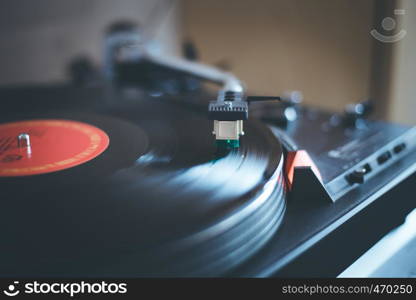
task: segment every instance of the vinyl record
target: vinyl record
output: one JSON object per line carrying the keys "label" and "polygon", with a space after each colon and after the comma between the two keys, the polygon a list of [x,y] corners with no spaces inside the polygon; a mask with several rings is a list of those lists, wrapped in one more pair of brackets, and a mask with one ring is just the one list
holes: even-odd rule
{"label": "vinyl record", "polygon": [[[3,125],[13,122],[56,120],[63,122],[78,122],[97,129],[108,137],[108,144],[104,150],[89,160],[58,170],[37,174],[8,177],[0,176],[0,188],[3,194],[0,211],[2,256],[0,262],[4,274],[34,276],[215,276],[225,273],[254,254],[275,232],[282,219],[285,207],[282,150],[280,144],[267,127],[257,122],[245,122],[245,134],[238,149],[218,149],[211,133],[212,122],[200,116],[185,112],[170,119],[165,104],[156,104],[150,109],[146,106],[135,105],[133,109],[112,110],[111,114],[74,111],[35,113],[8,119]],[[52,154],[66,139],[58,134],[59,141],[52,137],[48,147],[38,146]],[[31,157],[38,155],[34,149]]]}

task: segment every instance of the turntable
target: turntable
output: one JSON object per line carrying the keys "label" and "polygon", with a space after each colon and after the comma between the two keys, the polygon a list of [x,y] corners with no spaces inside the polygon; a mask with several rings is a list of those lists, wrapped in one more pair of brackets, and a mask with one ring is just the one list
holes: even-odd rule
{"label": "turntable", "polygon": [[[184,60],[155,56],[140,47],[131,30],[127,32],[112,31],[107,40],[107,75],[110,81],[95,87],[54,86],[1,89],[0,95],[4,109],[0,111],[0,168],[2,253],[0,275],[6,276],[126,277],[185,276],[335,276],[384,233],[398,223],[412,207],[411,201],[403,196],[410,191],[416,168],[416,129],[364,119],[365,109],[356,109],[341,116],[308,108],[283,97],[247,97],[242,84],[232,75],[208,66]],[[193,85],[197,79],[218,83],[223,87],[213,102],[211,94]],[[297,117],[289,119],[278,111],[289,106]],[[276,102],[254,104],[249,107],[250,101],[281,100]],[[166,81],[176,91],[166,90]],[[270,116],[270,105],[277,115]],[[254,118],[247,119],[252,108]]]}

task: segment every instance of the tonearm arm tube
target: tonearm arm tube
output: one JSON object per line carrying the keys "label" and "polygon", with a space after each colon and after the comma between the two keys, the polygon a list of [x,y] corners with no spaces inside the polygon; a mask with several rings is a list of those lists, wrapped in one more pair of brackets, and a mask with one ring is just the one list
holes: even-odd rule
{"label": "tonearm arm tube", "polygon": [[237,92],[239,93],[243,92],[244,88],[242,84],[238,78],[231,73],[223,71],[217,68],[204,64],[195,62],[177,57],[163,55],[156,55],[149,53],[144,53],[143,58],[158,65],[172,69],[178,71],[182,73],[188,74],[193,77],[213,82],[222,86],[222,90],[227,91]]}
{"label": "tonearm arm tube", "polygon": [[134,30],[132,31],[113,32],[107,36],[106,41],[105,57],[106,65],[106,74],[112,80],[117,76],[116,69],[117,64],[129,64],[133,65],[139,62],[144,62],[198,78],[216,83],[222,86],[215,101],[210,101],[208,108],[208,117],[213,120],[213,133],[217,141],[232,146],[238,146],[240,136],[244,134],[243,129],[243,120],[248,119],[248,104],[246,96],[244,94],[244,87],[240,80],[232,74],[211,66],[176,57],[156,54],[143,42]]}
{"label": "tonearm arm tube", "polygon": [[248,119],[248,104],[245,98],[244,91],[244,87],[240,80],[232,74],[204,64],[198,63],[175,57],[159,56],[149,54],[145,54],[143,58],[159,65],[188,74],[194,77],[213,82],[221,85],[221,89],[218,93],[217,100],[209,102],[208,111],[209,118],[213,120],[213,133],[218,141],[224,142],[232,146],[237,146],[240,136],[244,134],[243,129],[243,120]]}

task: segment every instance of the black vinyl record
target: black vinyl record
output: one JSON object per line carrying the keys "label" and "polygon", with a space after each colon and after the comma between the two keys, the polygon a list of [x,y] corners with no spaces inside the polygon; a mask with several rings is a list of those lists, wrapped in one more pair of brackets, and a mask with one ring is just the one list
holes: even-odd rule
{"label": "black vinyl record", "polygon": [[159,102],[140,101],[126,108],[121,105],[108,110],[81,110],[77,106],[72,110],[43,110],[3,118],[2,123],[15,121],[52,119],[82,122],[97,127],[109,136],[109,147],[94,159],[64,170],[31,176],[0,177],[0,188],[2,192],[0,213],[2,254],[0,258],[1,274],[12,276],[216,276],[224,274],[254,254],[275,232],[282,219],[285,210],[282,147],[267,127],[257,122],[246,121],[240,147],[236,149],[219,149],[212,134],[212,122],[202,116],[176,108],[180,113],[172,114],[169,104]]}

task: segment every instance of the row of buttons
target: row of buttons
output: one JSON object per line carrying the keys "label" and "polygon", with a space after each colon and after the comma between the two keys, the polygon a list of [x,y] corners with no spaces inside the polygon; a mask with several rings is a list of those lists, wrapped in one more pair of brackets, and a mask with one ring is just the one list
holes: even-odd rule
{"label": "row of buttons", "polygon": [[[364,176],[372,171],[370,164],[366,164],[353,172],[347,176],[347,181],[351,184],[356,184],[356,183],[360,184],[364,183]],[[381,165],[388,161],[392,156],[391,152],[390,151],[386,151],[377,157],[377,161],[379,165]],[[402,151],[406,149],[406,143],[402,143],[397,145],[392,149],[393,154],[398,154],[402,152]]]}

